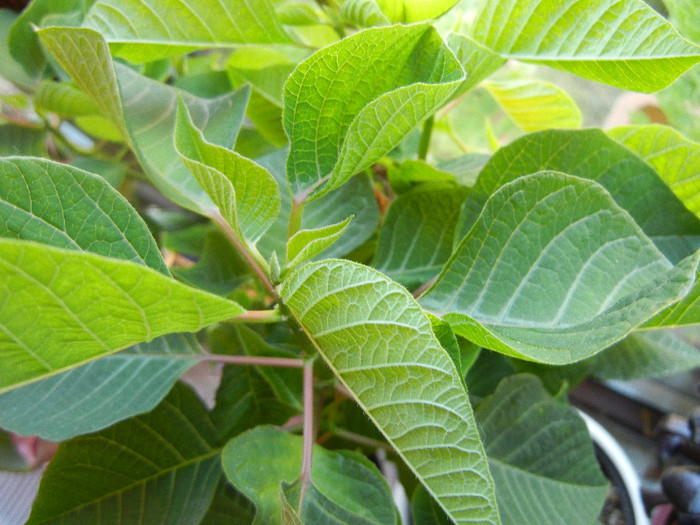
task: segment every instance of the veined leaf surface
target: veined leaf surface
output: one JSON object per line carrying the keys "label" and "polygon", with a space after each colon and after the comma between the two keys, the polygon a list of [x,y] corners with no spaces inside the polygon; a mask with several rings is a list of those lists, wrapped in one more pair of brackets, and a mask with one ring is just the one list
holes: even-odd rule
{"label": "veined leaf surface", "polygon": [[116,55],[133,62],[148,62],[176,54],[187,53],[196,49],[247,44],[291,43],[282,27],[269,0],[229,0],[225,2],[210,0],[193,1],[189,0],[99,0],[92,5],[83,23],[84,27],[94,29],[103,34]]}
{"label": "veined leaf surface", "polygon": [[392,22],[397,22],[408,23],[437,18],[455,5],[459,0],[433,0],[429,1],[423,0],[375,0],[388,19]]}
{"label": "veined leaf surface", "polygon": [[45,473],[28,524],[89,523],[97,524],[122,523],[145,525],[156,522],[166,524],[199,523],[214,495],[220,476],[220,449],[216,445],[215,430],[204,407],[194,393],[186,386],[178,383],[175,388],[154,411],[120,423],[98,433],[76,438],[61,445]]}
{"label": "veined leaf surface", "polygon": [[474,38],[502,56],[549,66],[573,73],[588,79],[635,91],[654,92],[666,87],[685,71],[700,61],[700,47],[682,38],[672,25],[645,3],[638,0],[500,0],[499,2],[482,1],[474,29]]}
{"label": "veined leaf surface", "polygon": [[432,27],[426,24],[395,26],[367,29],[320,50],[299,65],[285,85],[283,118],[285,128],[291,144],[287,166],[287,175],[295,197],[300,200],[325,184],[324,192],[339,186],[353,175],[368,167],[398,144],[411,130],[447,101],[466,77],[462,66]]}
{"label": "veined leaf surface", "polygon": [[193,334],[168,334],[147,343],[137,344],[124,351],[101,358],[74,369],[13,390],[0,395],[0,426],[22,435],[37,435],[50,441],[63,441],[78,435],[95,432],[127,418],[151,410],[164,398],[180,375],[196,363],[194,359],[176,358],[202,352],[201,348]]}
{"label": "veined leaf surface", "polygon": [[279,294],[335,373],[356,397],[359,403],[426,487],[456,523],[498,523],[498,514],[491,479],[465,387],[452,360],[435,337],[430,321],[406,290],[377,271],[355,263],[331,260],[308,264],[296,270],[282,284]]}
{"label": "veined leaf surface", "polygon": [[483,346],[517,357],[549,363],[566,364],[592,355],[617,341],[661,310],[682,298],[694,283],[699,253],[689,257],[674,267],[625,211],[614,202],[608,192],[597,183],[556,172],[539,172],[504,185],[489,199],[476,223],[460,244],[433,286],[420,301],[424,308],[443,316],[458,334]]}
{"label": "veined leaf surface", "polygon": [[83,252],[68,251],[31,242],[0,238],[0,296],[5,298],[0,309],[0,392],[58,373],[132,345],[169,333],[198,330],[207,324],[236,316],[245,311],[238,304],[183,285],[166,276],[140,265]]}

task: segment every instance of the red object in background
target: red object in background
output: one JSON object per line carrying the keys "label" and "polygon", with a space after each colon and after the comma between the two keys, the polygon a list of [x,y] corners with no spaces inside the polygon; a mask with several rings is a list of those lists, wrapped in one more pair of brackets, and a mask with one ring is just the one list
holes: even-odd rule
{"label": "red object in background", "polygon": [[15,434],[11,434],[15,447],[17,451],[31,467],[35,468],[51,460],[59,444],[46,441],[36,436],[32,436],[22,437]]}
{"label": "red object in background", "polygon": [[22,11],[26,6],[29,2],[29,0],[0,0],[0,8],[5,8],[10,9],[16,11]]}

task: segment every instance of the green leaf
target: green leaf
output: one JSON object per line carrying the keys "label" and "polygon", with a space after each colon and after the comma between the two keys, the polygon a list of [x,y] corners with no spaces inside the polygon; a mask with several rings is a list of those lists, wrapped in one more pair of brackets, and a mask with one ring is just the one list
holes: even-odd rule
{"label": "green leaf", "polygon": [[552,83],[538,80],[517,79],[513,80],[484,82],[484,87],[495,99],[513,121],[525,132],[531,132],[554,128],[580,128],[582,121],[582,115],[576,104],[566,92]]}
{"label": "green leaf", "polygon": [[[339,188],[307,203],[304,207],[301,228],[309,230],[318,229],[341,222],[354,215],[355,217],[349,224],[345,234],[315,257],[342,257],[365,242],[375,232],[379,219],[379,208],[370,179],[365,174],[355,177]],[[281,206],[280,212],[276,220],[257,244],[258,249],[267,259],[275,251],[280,260],[284,260],[291,210],[291,197],[285,173],[284,163],[286,150],[280,150],[269,155],[259,158],[258,162],[269,170],[277,181],[280,190]]]}
{"label": "green leaf", "polygon": [[284,492],[281,486],[279,496],[281,508],[281,525],[304,525],[298,515],[296,511],[287,499]]}
{"label": "green leaf", "polygon": [[151,410],[164,398],[178,378],[197,361],[185,357],[202,351],[194,335],[188,334],[170,334],[89,363],[80,367],[19,388],[0,395],[0,426],[22,435],[38,435],[47,440],[60,441],[106,428],[114,423]]}
{"label": "green leaf", "polygon": [[700,48],[679,36],[672,25],[641,0],[501,0],[497,2],[482,2],[474,28],[473,38],[505,57],[549,66],[576,74],[582,77],[625,89],[644,92],[652,92],[663,89],[700,60]]}
{"label": "green leaf", "polygon": [[168,333],[199,330],[205,325],[242,314],[244,310],[235,303],[185,286],[153,270],[130,262],[107,258],[90,253],[69,251],[31,242],[0,238],[0,295],[6,298],[0,310],[0,392],[58,373],[132,345]]}
{"label": "green leaf", "polygon": [[[257,508],[255,524],[281,524],[280,486],[283,481],[292,482],[298,478],[301,472],[302,450],[302,437],[282,432],[270,426],[261,426],[239,435],[225,446],[222,456],[224,470],[233,484],[254,502]],[[307,488],[314,491],[311,497],[315,496],[329,504],[331,516],[324,516],[328,519],[341,517],[353,523],[387,525],[397,523],[396,512],[388,486],[375,466],[361,455],[347,451],[329,451],[315,444],[311,474],[312,484]],[[314,513],[316,502],[305,497],[301,518],[306,523],[320,523]],[[309,511],[313,517],[307,519]]]}
{"label": "green leaf", "polygon": [[368,27],[375,26],[388,25],[391,23],[379,6],[376,0],[344,0],[341,7],[341,16],[344,22],[360,27]]}
{"label": "green leaf", "polygon": [[442,509],[430,495],[422,485],[418,485],[412,496],[410,501],[412,518],[415,525],[452,525],[452,522]]}
{"label": "green leaf", "polygon": [[31,128],[10,124],[0,124],[0,156],[20,155],[35,156],[48,156],[48,152],[46,144],[47,140],[47,133],[45,129],[41,128]]}
{"label": "green leaf", "polygon": [[84,26],[98,31],[104,35],[115,55],[136,63],[148,62],[177,54],[184,54],[198,49],[217,47],[231,47],[241,44],[291,43],[276,16],[269,0],[231,0],[225,3],[212,1],[202,2],[175,0],[97,0],[89,11],[84,21]]}
{"label": "green leaf", "polygon": [[409,23],[436,18],[442,15],[458,2],[458,0],[432,0],[428,2],[424,0],[375,0],[390,21],[395,22]]}
{"label": "green leaf", "polygon": [[68,165],[37,158],[8,157],[0,160],[0,236],[39,242],[61,248],[87,251],[108,257],[121,259],[148,266],[166,275],[170,275],[156,244],[146,225],[129,203],[102,178]]}
{"label": "green leaf", "polygon": [[353,217],[349,217],[343,221],[332,225],[314,229],[304,229],[297,232],[290,238],[287,247],[286,262],[286,267],[290,269],[297,265],[310,259],[324,250],[331,245],[343,235],[347,229]]}
{"label": "green leaf", "polygon": [[700,42],[700,9],[700,4],[693,0],[665,0],[664,3],[668,10],[672,21],[682,34],[691,41]]}
{"label": "green leaf", "polygon": [[184,103],[179,100],[175,134],[175,147],[179,156],[198,182],[218,207],[220,213],[243,242],[248,241],[255,243],[275,219],[279,211],[279,190],[276,182],[269,172],[254,162],[228,149],[207,142],[200,131],[193,123]]}
{"label": "green leaf", "polygon": [[447,34],[446,40],[448,45],[462,65],[467,73],[467,77],[460,87],[458,93],[463,93],[467,91],[489,76],[505,64],[506,60],[467,36],[454,33]]}
{"label": "green leaf", "polygon": [[452,242],[461,206],[467,194],[467,190],[458,186],[448,185],[420,187],[400,196],[392,202],[384,218],[378,241],[376,257],[373,266],[401,284],[409,288],[415,288],[427,282],[438,274],[452,253]]}
{"label": "green leaf", "polygon": [[230,525],[235,524],[246,525],[253,522],[255,515],[255,508],[253,504],[230,484],[223,473],[213,500],[206,514],[199,525]]}
{"label": "green leaf", "polygon": [[664,330],[664,331],[635,332],[617,344],[594,357],[590,362],[590,369],[589,373],[600,379],[619,379],[626,380],[643,377],[651,377],[678,374],[700,366],[700,354],[695,346],[691,345],[673,332]]}
{"label": "green leaf", "polygon": [[289,181],[296,199],[300,200],[323,185],[322,193],[340,186],[353,175],[365,169],[396,146],[408,133],[448,100],[465,78],[464,70],[434,29],[426,24],[367,29],[320,50],[299,65],[287,82],[285,88],[284,125],[291,144],[287,166]]}
{"label": "green leaf", "polygon": [[457,244],[471,227],[486,201],[499,187],[521,176],[544,170],[555,170],[595,181],[605,187],[619,206],[625,209],[665,255],[674,263],[694,252],[696,248],[693,241],[700,233],[700,222],[673,193],[653,169],[630,151],[609,138],[600,130],[590,129],[586,130],[549,130],[528,135],[499,150],[482,171],[463,208],[458,235],[454,240]]}
{"label": "green leaf", "polygon": [[203,130],[207,141],[228,148],[232,147],[243,119],[249,91],[244,89],[213,99],[202,99],[142,76],[122,64],[113,65],[107,44],[102,35],[90,29],[53,27],[39,31],[42,42],[71,76],[77,85],[88,94],[123,135],[136,154],[144,169],[155,185],[170,199],[186,208],[202,213],[214,207],[211,200],[199,186],[177,155],[173,142],[178,96],[182,97],[197,127]]}
{"label": "green leaf", "polygon": [[474,414],[483,433],[491,470],[493,474],[503,523],[509,525],[518,525],[526,523],[561,523],[587,525],[595,522],[603,505],[608,488],[594,455],[592,443],[585,424],[571,407],[557,402],[549,396],[536,378],[529,375],[518,375],[503,380],[494,394],[480,405]]}
{"label": "green leaf", "polygon": [[451,324],[456,333],[480,345],[515,357],[555,364],[570,363],[592,355],[612,344],[661,310],[682,298],[694,283],[699,253],[685,259],[674,268],[626,212],[615,203],[608,192],[595,182],[555,172],[540,172],[516,180],[501,187],[487,202],[480,217],[458,247],[433,286],[420,301],[425,308],[440,315]]}
{"label": "green leaf", "polygon": [[197,523],[205,514],[215,492],[220,475],[219,449],[215,447],[215,433],[206,411],[194,393],[179,383],[159,406],[150,413],[120,423],[98,433],[76,438],[61,445],[45,473],[28,524],[49,523],[116,523],[145,524],[154,523]]}
{"label": "green leaf", "polygon": [[[436,339],[430,321],[406,290],[375,270],[348,261],[324,261],[306,265],[296,270],[282,284],[279,294],[334,372],[355,396],[361,406],[439,503],[457,523],[470,523],[478,519],[497,524],[498,517],[492,484],[466,390],[452,360]],[[401,351],[396,351],[397,340]]]}
{"label": "green leaf", "polygon": [[[0,77],[15,83],[21,86],[28,88],[34,84],[34,79],[30,77],[21,64],[11,55],[9,38],[11,28],[20,15],[8,9],[0,9],[0,36],[0,54]],[[31,63],[30,67],[35,65]]]}
{"label": "green leaf", "polygon": [[40,111],[49,111],[65,117],[76,117],[88,115],[97,115],[101,113],[99,106],[84,92],[71,83],[65,82],[58,82],[46,80],[39,83],[34,94],[33,102],[36,109]]}
{"label": "green leaf", "polygon": [[654,168],[661,178],[673,191],[686,207],[700,217],[700,143],[689,140],[670,127],[653,124],[645,126],[626,126],[615,128],[606,132],[609,136],[630,149]]}

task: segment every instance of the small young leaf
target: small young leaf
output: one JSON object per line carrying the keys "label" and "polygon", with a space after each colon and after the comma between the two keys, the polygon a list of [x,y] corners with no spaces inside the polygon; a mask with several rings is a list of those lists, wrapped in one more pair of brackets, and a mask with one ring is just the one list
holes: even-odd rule
{"label": "small young leaf", "polygon": [[323,261],[302,266],[286,278],[280,289],[280,295],[326,361],[411,469],[456,523],[471,523],[477,516],[485,523],[498,523],[498,516],[492,483],[465,386],[451,358],[438,342],[429,319],[406,290],[375,270],[349,261]]}
{"label": "small young leaf", "polygon": [[[222,456],[224,470],[232,483],[255,503],[257,510],[255,524],[273,525],[281,523],[281,508],[279,493],[282,482],[293,483],[301,473],[302,449],[302,437],[286,433],[269,426],[260,426],[239,435],[225,446]],[[397,524],[397,516],[389,488],[376,467],[361,455],[347,451],[329,451],[315,444],[313,454],[311,479],[317,493],[333,507],[328,509],[344,522],[383,525]],[[305,514],[311,510],[305,507],[315,507],[313,500],[307,503],[305,497],[301,518],[306,523],[320,523],[315,519],[306,520]],[[297,507],[298,500],[292,506]]]}
{"label": "small young leaf", "polygon": [[694,283],[699,253],[684,259],[675,268],[660,252],[625,211],[615,204],[608,192],[597,183],[556,172],[541,172],[514,180],[503,186],[490,198],[474,226],[458,247],[433,287],[420,300],[424,307],[443,316],[458,334],[485,347],[513,356],[547,363],[566,364],[588,357],[614,343],[661,310],[682,298]]}
{"label": "small young leaf", "polygon": [[141,343],[119,353],[107,356],[77,368],[16,389],[0,395],[0,426],[12,430],[21,435],[37,435],[50,441],[62,441],[78,435],[94,432],[135,415],[152,410],[168,393],[177,379],[197,361],[190,359],[172,359],[173,354],[183,356],[203,352],[192,334],[168,334],[147,343]]}
{"label": "small young leaf", "polygon": [[497,2],[482,2],[474,29],[474,38],[502,56],[549,66],[573,73],[588,79],[609,84],[624,89],[645,92],[654,92],[666,87],[685,71],[700,61],[700,48],[679,36],[672,25],[645,3],[637,0],[501,0]]}
{"label": "small young leaf", "polygon": [[391,23],[379,6],[376,0],[344,0],[341,7],[341,14],[342,18],[346,23],[360,27],[368,27],[375,26],[388,25]]}
{"label": "small young leaf", "polygon": [[198,182],[218,207],[219,211],[243,242],[248,241],[254,244],[275,220],[280,208],[280,200],[278,186],[271,174],[261,166],[231,150],[210,143],[205,140],[200,130],[196,128],[183,102],[179,99],[175,133],[175,147],[180,157]]}
{"label": "small young leaf", "polygon": [[198,330],[208,324],[239,315],[245,311],[236,303],[185,286],[151,269],[126,261],[112,259],[85,252],[68,251],[31,242],[0,238],[0,296],[5,298],[0,309],[0,392],[64,371],[137,343],[169,333]]}
{"label": "small young leaf", "polygon": [[408,23],[437,18],[453,7],[459,0],[432,0],[428,2],[424,0],[375,0],[390,21],[395,23],[396,22]]}
{"label": "small young leaf", "polygon": [[329,226],[309,230],[309,229],[301,230],[294,234],[287,244],[286,267],[290,269],[310,259],[331,245],[343,235],[347,229],[353,217],[349,217],[343,221]]}
{"label": "small young leaf", "polygon": [[478,406],[475,416],[483,434],[504,525],[558,523],[588,525],[596,521],[608,490],[607,482],[600,471],[585,424],[572,408],[556,401],[548,395],[537,378],[529,375],[517,375],[503,380],[493,395]]}
{"label": "small young leaf", "polygon": [[291,43],[276,16],[270,0],[229,0],[225,2],[197,2],[186,0],[97,0],[85,17],[84,26],[101,32],[117,55],[136,63],[149,62],[156,59],[189,52],[197,49],[216,47],[232,47],[238,44]]}
{"label": "small young leaf", "polygon": [[136,417],[113,426],[98,433],[76,438],[61,445],[45,473],[28,524],[71,522],[101,524],[114,523],[117,516],[122,523],[144,524],[153,523],[199,523],[214,495],[221,472],[219,450],[216,446],[214,429],[203,406],[192,391],[179,383],[175,388],[155,410],[148,414]]}
{"label": "small young leaf", "polygon": [[287,167],[287,175],[295,197],[299,200],[325,185],[324,192],[337,187],[390,151],[413,129],[449,99],[465,78],[464,70],[434,29],[426,24],[367,29],[320,50],[299,65],[285,85],[284,125],[291,143]]}

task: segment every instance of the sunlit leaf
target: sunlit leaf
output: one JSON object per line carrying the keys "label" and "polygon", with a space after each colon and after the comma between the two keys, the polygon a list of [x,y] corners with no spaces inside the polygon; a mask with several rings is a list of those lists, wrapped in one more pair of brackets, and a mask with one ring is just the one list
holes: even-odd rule
{"label": "sunlit leaf", "polygon": [[289,240],[287,247],[287,254],[286,259],[288,268],[292,268],[297,265],[308,260],[327,248],[335,242],[347,229],[352,218],[349,218],[337,224],[315,229],[306,229],[296,232]]}

